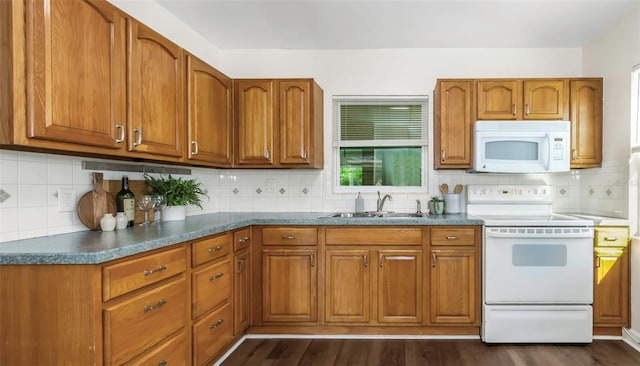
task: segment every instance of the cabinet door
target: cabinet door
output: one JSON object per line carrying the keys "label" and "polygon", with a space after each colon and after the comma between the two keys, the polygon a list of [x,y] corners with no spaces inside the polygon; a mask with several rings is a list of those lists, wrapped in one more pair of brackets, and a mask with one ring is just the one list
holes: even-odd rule
{"label": "cabinet door", "polygon": [[378,250],[378,282],[377,289],[378,323],[421,323],[423,310],[422,299],[423,278],[422,273],[422,250]]}
{"label": "cabinet door", "polygon": [[325,253],[326,264],[325,275],[326,296],[325,301],[325,320],[330,323],[338,322],[359,323],[368,323],[370,319],[370,311],[371,307],[370,298],[371,292],[369,263],[370,259],[369,250],[327,249]]}
{"label": "cabinet door", "polygon": [[236,157],[238,165],[273,166],[275,153],[273,141],[274,131],[273,81],[269,80],[234,80],[235,96],[235,107],[237,152]]}
{"label": "cabinet door", "polygon": [[234,336],[243,332],[248,327],[250,322],[251,300],[251,293],[250,288],[251,282],[250,274],[251,262],[248,248],[240,252],[234,256],[234,278],[233,289],[234,295],[233,302],[234,324]]}
{"label": "cabinet door", "polygon": [[187,138],[188,150],[187,159],[208,163],[213,166],[226,167],[231,166],[232,142],[232,84],[231,79],[209,65],[192,55],[187,55],[186,59],[187,65],[187,118],[188,134]]}
{"label": "cabinet door", "polygon": [[264,249],[262,253],[263,265],[263,297],[262,301],[263,315],[263,322],[317,322],[317,273],[316,260],[317,250],[297,249],[288,250],[282,249]]}
{"label": "cabinet door", "polygon": [[629,286],[630,281],[629,254],[627,250],[623,248],[613,247],[595,247],[594,296],[593,308],[594,316],[594,326],[629,326]]}
{"label": "cabinet door", "polygon": [[61,1],[39,0],[26,2],[27,21],[27,82],[27,133],[28,137],[116,149],[120,149],[124,138],[124,132],[126,106],[125,91],[126,69],[125,19],[117,9],[104,1],[76,0]]}
{"label": "cabinet door", "polygon": [[436,169],[445,168],[470,168],[472,164],[472,137],[473,131],[472,108],[472,80],[452,80],[450,81],[440,81],[436,89],[436,105],[434,159]]}
{"label": "cabinet door", "polygon": [[595,80],[571,80],[571,89],[571,168],[600,167],[602,160],[602,132],[603,94],[602,79]]}
{"label": "cabinet door", "polygon": [[311,151],[311,123],[312,113],[311,109],[312,91],[310,81],[286,80],[288,81],[278,81],[279,99],[279,106],[280,164],[308,164]]}
{"label": "cabinet door", "polygon": [[147,27],[133,20],[128,20],[129,44],[129,67],[128,94],[130,102],[128,113],[128,148],[133,151],[178,158],[183,155],[184,123],[184,94],[183,89],[184,65],[183,52],[181,48]]}
{"label": "cabinet door", "polygon": [[569,96],[568,91],[569,88],[567,80],[528,80],[523,82],[524,96],[524,119],[539,120],[564,120],[568,119]]}
{"label": "cabinet door", "polygon": [[479,305],[479,298],[477,290],[479,286],[479,278],[476,267],[476,253],[474,249],[433,249],[431,253],[430,302],[430,320],[432,324],[454,324],[479,325],[478,311]]}
{"label": "cabinet door", "polygon": [[478,107],[477,116],[478,120],[511,120],[522,119],[522,83],[517,80],[481,80],[477,82],[477,93]]}

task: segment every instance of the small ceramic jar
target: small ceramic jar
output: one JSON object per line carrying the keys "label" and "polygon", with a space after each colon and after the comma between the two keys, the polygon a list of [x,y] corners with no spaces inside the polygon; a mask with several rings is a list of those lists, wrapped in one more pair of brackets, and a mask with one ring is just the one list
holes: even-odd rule
{"label": "small ceramic jar", "polygon": [[118,212],[116,216],[116,229],[120,230],[121,229],[126,229],[128,224],[128,218],[124,212]]}
{"label": "small ceramic jar", "polygon": [[100,226],[102,231],[112,231],[115,229],[116,225],[116,218],[110,213],[105,213],[103,217],[101,218],[100,222]]}

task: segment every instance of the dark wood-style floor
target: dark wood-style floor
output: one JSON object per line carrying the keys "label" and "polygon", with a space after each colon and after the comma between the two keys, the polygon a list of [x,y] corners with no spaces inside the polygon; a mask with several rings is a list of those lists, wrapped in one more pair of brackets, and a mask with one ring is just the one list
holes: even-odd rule
{"label": "dark wood-style floor", "polygon": [[622,341],[606,340],[597,340],[588,345],[487,345],[478,340],[446,340],[336,339],[246,339],[222,364],[222,366],[301,366],[305,365],[324,366],[392,366],[396,365],[461,366],[592,366],[627,366],[640,365],[640,353]]}

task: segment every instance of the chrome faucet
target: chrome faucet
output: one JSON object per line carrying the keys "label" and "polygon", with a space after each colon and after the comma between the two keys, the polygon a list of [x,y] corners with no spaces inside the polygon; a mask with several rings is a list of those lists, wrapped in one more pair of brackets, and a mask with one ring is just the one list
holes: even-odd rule
{"label": "chrome faucet", "polygon": [[416,213],[416,214],[421,215],[422,215],[421,206],[421,202],[418,198],[416,201],[417,206]]}
{"label": "chrome faucet", "polygon": [[383,209],[384,204],[387,198],[390,200],[392,200],[392,199],[391,195],[387,194],[381,199],[380,193],[378,190],[377,208],[377,212],[381,212]]}

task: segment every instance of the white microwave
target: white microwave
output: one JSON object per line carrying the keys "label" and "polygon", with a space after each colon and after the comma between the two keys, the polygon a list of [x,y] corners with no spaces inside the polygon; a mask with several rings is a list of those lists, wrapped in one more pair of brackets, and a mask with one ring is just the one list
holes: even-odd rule
{"label": "white microwave", "polygon": [[537,173],[570,171],[570,121],[526,121],[476,121],[474,125],[474,157],[473,172],[514,173]]}

